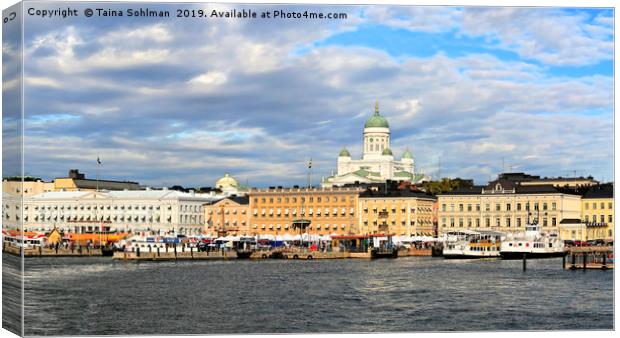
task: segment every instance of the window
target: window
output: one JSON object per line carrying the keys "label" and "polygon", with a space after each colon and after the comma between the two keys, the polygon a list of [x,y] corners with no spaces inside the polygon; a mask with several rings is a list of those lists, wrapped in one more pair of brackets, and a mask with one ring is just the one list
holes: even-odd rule
{"label": "window", "polygon": [[595,223],[597,222],[597,217],[598,216],[594,215],[592,217],[592,222]]}
{"label": "window", "polygon": [[467,224],[468,228],[472,227],[472,219],[470,218],[468,218],[468,220]]}
{"label": "window", "polygon": [[538,211],[539,209],[539,204],[540,203],[536,202],[534,204],[534,211]]}
{"label": "window", "polygon": [[613,221],[613,215],[608,215],[608,223],[612,223]]}
{"label": "window", "polygon": [[586,223],[589,222],[589,215],[585,215],[585,221]]}
{"label": "window", "polygon": [[608,209],[613,209],[612,204],[612,202],[609,202],[608,205]]}
{"label": "window", "polygon": [[516,218],[516,225],[517,227],[521,227],[521,218]]}
{"label": "window", "polygon": [[501,221],[499,217],[497,218],[496,219],[496,226],[499,227],[501,226]]}
{"label": "window", "polygon": [[451,218],[450,221],[450,226],[453,227],[454,227],[454,218]]}
{"label": "window", "polygon": [[521,203],[517,203],[516,206],[516,210],[519,211],[521,210]]}
{"label": "window", "polygon": [[498,203],[496,203],[496,208],[495,209],[496,211],[500,211],[501,209],[501,205]]}
{"label": "window", "polygon": [[548,223],[547,218],[543,218],[543,227],[547,227],[548,225]]}
{"label": "window", "polygon": [[459,204],[459,210],[461,213],[464,209],[463,208],[463,204]]}
{"label": "window", "polygon": [[485,218],[485,225],[486,227],[490,227],[490,218]]}
{"label": "window", "polygon": [[480,211],[480,204],[476,204],[476,211]]}
{"label": "window", "polygon": [[552,205],[552,210],[554,210],[554,212],[557,208],[556,202],[553,202]]}
{"label": "window", "polygon": [[472,210],[472,206],[473,205],[469,204],[467,206],[467,211],[471,212]]}
{"label": "window", "polygon": [[597,204],[596,203],[592,203],[592,209],[595,210],[597,209]]}
{"label": "window", "polygon": [[546,211],[547,210],[547,206],[548,206],[546,202],[544,203],[543,204],[543,210]]}
{"label": "window", "polygon": [[601,202],[600,205],[600,209],[604,209],[605,208],[604,203],[605,202]]}
{"label": "window", "polygon": [[450,204],[450,211],[454,211],[454,204]]}
{"label": "window", "polygon": [[506,205],[506,209],[507,211],[511,211],[511,203],[507,203]]}
{"label": "window", "polygon": [[486,211],[490,211],[490,204],[486,203],[488,204],[485,204],[485,209]]}
{"label": "window", "polygon": [[551,225],[555,227],[556,225],[557,227],[557,221],[555,217],[553,217],[552,220]]}
{"label": "window", "polygon": [[584,205],[584,209],[587,210],[589,210],[589,203],[585,203]]}
{"label": "window", "polygon": [[478,218],[476,218],[476,227],[480,227],[480,219]]}
{"label": "window", "polygon": [[511,227],[511,220],[510,218],[506,218],[506,225],[507,227]]}
{"label": "window", "polygon": [[463,219],[461,218],[459,218],[459,227],[463,227]]}

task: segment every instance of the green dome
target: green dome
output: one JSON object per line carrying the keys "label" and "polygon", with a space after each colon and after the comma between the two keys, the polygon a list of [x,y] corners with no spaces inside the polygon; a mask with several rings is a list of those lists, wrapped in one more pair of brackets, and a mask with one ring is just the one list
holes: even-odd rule
{"label": "green dome", "polygon": [[339,156],[340,157],[351,157],[351,156],[349,152],[346,148],[344,148],[340,151]]}
{"label": "green dome", "polygon": [[405,159],[413,159],[412,153],[408,150],[410,149],[406,149],[406,150],[403,155],[402,158]]}
{"label": "green dome", "polygon": [[366,122],[364,128],[389,128],[389,125],[387,120],[379,114],[378,101],[375,106],[375,112]]}
{"label": "green dome", "polygon": [[382,153],[382,155],[388,155],[393,156],[393,154],[391,150],[389,148],[385,148]]}

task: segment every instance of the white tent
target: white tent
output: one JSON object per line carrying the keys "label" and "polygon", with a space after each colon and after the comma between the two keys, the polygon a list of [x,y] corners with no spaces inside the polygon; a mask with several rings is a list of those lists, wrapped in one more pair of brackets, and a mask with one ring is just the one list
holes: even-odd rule
{"label": "white tent", "polygon": [[285,234],[282,236],[282,240],[285,241],[291,241],[293,240],[293,236],[287,233],[288,234]]}
{"label": "white tent", "polygon": [[276,235],[275,237],[275,241],[282,241],[284,240],[283,237],[284,236]]}
{"label": "white tent", "polygon": [[293,240],[296,241],[300,241],[302,239],[301,235],[297,234],[294,236],[293,235]]}
{"label": "white tent", "polygon": [[331,237],[328,235],[323,235],[318,238],[322,241],[331,241]]}
{"label": "white tent", "polygon": [[227,237],[219,237],[214,240],[216,241],[228,241]]}
{"label": "white tent", "polygon": [[260,239],[275,240],[275,236],[270,234],[262,234],[264,235],[260,235]]}

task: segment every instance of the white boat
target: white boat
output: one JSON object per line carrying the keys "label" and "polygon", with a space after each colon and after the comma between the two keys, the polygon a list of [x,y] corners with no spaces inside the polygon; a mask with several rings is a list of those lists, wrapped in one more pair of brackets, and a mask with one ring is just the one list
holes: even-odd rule
{"label": "white boat", "polygon": [[564,246],[557,233],[552,233],[540,232],[538,224],[526,224],[524,232],[516,233],[509,233],[501,244],[500,254],[503,259],[522,259],[525,253],[527,258],[536,258],[561,257],[564,253]]}
{"label": "white boat", "polygon": [[499,250],[500,252],[501,233],[492,231],[459,230],[447,232],[444,236],[443,241],[443,257],[448,259],[461,258],[465,259],[474,258],[496,258],[500,257]]}

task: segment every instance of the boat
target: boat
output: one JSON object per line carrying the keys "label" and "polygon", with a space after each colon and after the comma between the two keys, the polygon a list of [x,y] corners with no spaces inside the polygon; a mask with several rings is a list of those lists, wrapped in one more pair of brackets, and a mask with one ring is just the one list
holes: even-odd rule
{"label": "boat", "polygon": [[373,248],[371,251],[371,259],[384,258],[397,258],[398,256],[398,250],[394,247],[386,247],[384,248]]}
{"label": "boat", "polygon": [[502,259],[522,259],[525,254],[527,258],[541,258],[560,257],[564,255],[564,246],[557,233],[551,232],[541,232],[537,223],[525,224],[525,231],[518,233],[509,233],[501,244],[500,253]]}
{"label": "boat", "polygon": [[501,239],[502,234],[500,232],[488,231],[459,230],[447,232],[444,237],[442,254],[444,258],[449,259],[489,258],[499,258]]}

